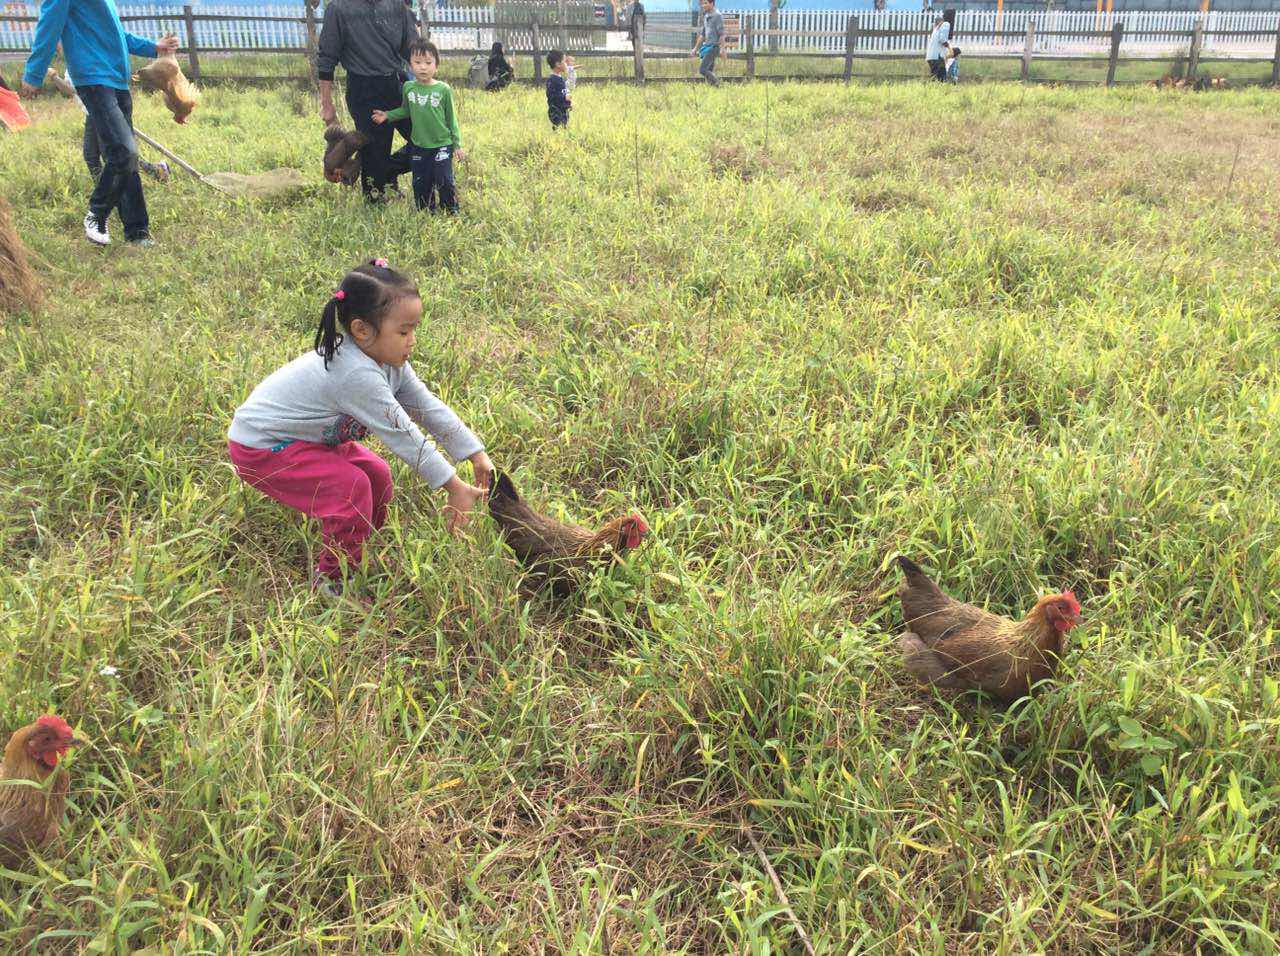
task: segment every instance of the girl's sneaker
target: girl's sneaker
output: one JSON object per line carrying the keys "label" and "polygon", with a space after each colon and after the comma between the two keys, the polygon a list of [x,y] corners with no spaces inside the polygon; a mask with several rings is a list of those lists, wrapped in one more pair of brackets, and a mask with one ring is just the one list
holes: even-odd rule
{"label": "girl's sneaker", "polygon": [[359,594],[355,589],[347,587],[344,581],[334,579],[317,571],[313,573],[312,590],[326,599],[336,602],[345,600],[360,607],[367,609],[372,607],[372,599],[366,595]]}
{"label": "girl's sneaker", "polygon": [[312,590],[324,597],[334,600],[341,599],[343,595],[343,582],[335,579],[316,571],[313,575],[311,584]]}

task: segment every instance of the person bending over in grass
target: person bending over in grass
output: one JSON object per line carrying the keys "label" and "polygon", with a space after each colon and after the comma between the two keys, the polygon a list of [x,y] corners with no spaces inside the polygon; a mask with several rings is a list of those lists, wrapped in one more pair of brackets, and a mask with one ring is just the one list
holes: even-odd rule
{"label": "person bending over in grass", "polygon": [[505,56],[502,42],[494,42],[487,63],[487,73],[488,79],[484,88],[488,92],[500,91],[510,85],[515,76],[513,67]]}
{"label": "person bending over in grass", "polygon": [[[360,564],[364,541],[383,524],[393,492],[389,464],[357,441],[372,432],[434,487],[445,489],[447,526],[451,533],[461,527],[489,484],[493,469],[483,445],[451,409],[425,387],[408,363],[422,315],[422,301],[413,282],[378,259],[349,271],[326,304],[315,337],[314,349],[267,376],[236,411],[228,433],[228,453],[239,477],[266,495],[321,522],[323,545],[312,587],[334,597],[343,591],[344,569]],[[470,460],[478,487],[465,483],[447,459],[423,436],[421,424],[455,461]]]}
{"label": "person bending over in grass", "polygon": [[553,73],[546,82],[546,94],[549,118],[553,128],[567,127],[572,104],[567,79],[569,67],[568,59],[564,51],[554,50],[547,54],[547,62]]}
{"label": "person bending over in grass", "polygon": [[451,88],[435,78],[439,63],[439,52],[432,42],[416,39],[410,46],[409,62],[414,78],[403,85],[401,107],[390,111],[372,110],[372,120],[377,125],[409,119],[411,123],[411,165],[415,198],[418,208],[434,211],[441,205],[448,213],[456,213],[459,209],[453,170],[453,158],[464,159]]}

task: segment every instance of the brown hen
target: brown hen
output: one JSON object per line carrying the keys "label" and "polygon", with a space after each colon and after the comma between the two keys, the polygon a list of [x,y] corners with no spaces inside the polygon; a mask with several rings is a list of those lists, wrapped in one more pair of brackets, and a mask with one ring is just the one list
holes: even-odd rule
{"label": "brown hen", "polygon": [[594,532],[580,526],[564,523],[537,512],[524,501],[507,475],[496,472],[489,495],[489,509],[504,539],[519,560],[531,573],[536,584],[549,584],[557,598],[571,594],[585,571],[609,558],[640,546],[650,529],[640,514],[633,514],[615,519]]}
{"label": "brown hen", "polygon": [[60,827],[64,814],[69,781],[66,771],[58,767],[58,762],[70,747],[84,745],[64,720],[54,715],[45,715],[11,735],[0,766],[0,867],[16,868],[25,862],[31,852],[42,852],[57,845]]}
{"label": "brown hen", "polygon": [[199,102],[200,95],[198,90],[183,73],[175,56],[160,56],[138,71],[133,77],[142,90],[149,92],[158,90],[163,93],[166,105],[177,123],[183,124]]}
{"label": "brown hen", "polygon": [[358,130],[347,131],[337,124],[326,127],[324,135],[327,144],[323,159],[324,176],[328,181],[349,186],[353,185],[359,180],[361,171],[361,158],[358,153],[369,141],[369,137]]}
{"label": "brown hen", "polygon": [[900,555],[897,560],[906,577],[899,591],[906,630],[898,642],[907,668],[920,682],[954,690],[981,690],[1009,703],[1029,694],[1033,685],[1053,675],[1059,663],[1065,634],[1081,622],[1081,607],[1071,590],[1041,598],[1021,621],[1015,621],[957,601],[943,592],[914,562]]}

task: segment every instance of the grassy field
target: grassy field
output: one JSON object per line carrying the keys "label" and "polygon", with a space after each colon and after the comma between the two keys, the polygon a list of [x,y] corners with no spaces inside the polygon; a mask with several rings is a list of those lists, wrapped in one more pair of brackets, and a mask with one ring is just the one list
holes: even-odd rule
{"label": "grassy field", "polygon": [[[459,95],[470,160],[460,167],[462,216],[430,220],[400,203],[375,212],[320,178],[320,125],[305,93],[211,89],[190,126],[175,127],[154,100],[139,103],[137,123],[208,171],[301,167],[314,183],[284,202],[231,203],[186,178],[148,189],[158,250],[90,249],[80,234],[89,180],[79,158],[79,108],[47,98],[34,107],[38,124],[0,147],[0,183],[48,284],[46,311],[0,323],[0,731],[56,708],[96,742],[74,757],[66,851],[23,874],[0,874],[0,948],[103,953],[800,952],[797,935],[744,831],[757,838],[819,953],[1272,953],[1280,943],[1280,685],[1277,670],[1280,487],[1280,96],[1260,91],[1198,96],[1134,91],[788,84],[731,88],[583,86],[568,136],[551,135],[540,90]],[[443,533],[437,498],[396,461],[398,499],[363,580],[378,597],[370,613],[324,603],[307,589],[316,531],[236,480],[223,451],[230,414],[257,381],[308,346],[321,307],[346,267],[379,254],[418,278],[428,316],[414,363],[539,503],[592,523],[637,506],[656,531],[647,546],[564,607],[520,594],[518,573],[485,519],[456,541]],[[1085,606],[1059,683],[1011,710],[915,689],[897,661],[894,553],[914,554],[956,595],[1017,615],[1044,592],[1073,586]]]}

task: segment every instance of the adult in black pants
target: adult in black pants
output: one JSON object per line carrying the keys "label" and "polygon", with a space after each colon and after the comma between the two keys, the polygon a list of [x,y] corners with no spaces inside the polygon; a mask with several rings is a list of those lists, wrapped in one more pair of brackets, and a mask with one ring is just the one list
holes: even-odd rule
{"label": "adult in black pants", "polygon": [[[335,69],[340,63],[346,71],[346,104],[354,126],[369,137],[369,142],[361,151],[361,182],[366,200],[382,202],[387,185],[395,185],[398,177],[411,169],[411,125],[408,120],[380,125],[372,122],[373,110],[389,111],[401,107],[403,83],[408,79],[405,69],[410,43],[418,37],[412,14],[403,0],[328,0],[318,45],[317,68],[320,90],[322,120],[329,126],[338,120],[331,95]],[[393,154],[391,150],[396,129],[407,144]]]}

